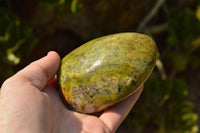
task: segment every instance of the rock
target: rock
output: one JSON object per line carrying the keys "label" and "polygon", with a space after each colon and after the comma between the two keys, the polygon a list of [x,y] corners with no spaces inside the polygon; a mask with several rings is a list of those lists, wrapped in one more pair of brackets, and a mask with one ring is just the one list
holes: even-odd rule
{"label": "rock", "polygon": [[84,44],[67,55],[62,59],[60,67],[58,74],[58,81],[60,85],[62,94],[67,104],[72,110],[83,113],[93,113],[101,111],[112,105],[121,101],[129,96],[135,92],[147,79],[150,75],[155,65],[156,60],[158,55],[157,47],[155,43],[151,38],[146,35],[138,33],[119,33],[117,34],[109,35],[92,40]]}

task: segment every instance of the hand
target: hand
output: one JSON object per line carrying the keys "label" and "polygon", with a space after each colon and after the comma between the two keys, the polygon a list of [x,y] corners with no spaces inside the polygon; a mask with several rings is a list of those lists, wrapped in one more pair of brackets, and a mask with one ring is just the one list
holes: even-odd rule
{"label": "hand", "polygon": [[55,76],[60,64],[60,58],[58,54],[54,52],[49,52],[48,55],[39,60],[32,63],[26,67],[4,82],[1,88],[0,95],[0,131],[4,133],[68,133],[108,133],[115,132],[118,127],[127,115],[135,103],[139,96],[142,90],[142,87],[135,93],[125,100],[109,108],[105,111],[98,117],[96,116],[83,114],[71,111],[66,108],[61,101],[59,94],[55,87],[56,79],[52,80]]}

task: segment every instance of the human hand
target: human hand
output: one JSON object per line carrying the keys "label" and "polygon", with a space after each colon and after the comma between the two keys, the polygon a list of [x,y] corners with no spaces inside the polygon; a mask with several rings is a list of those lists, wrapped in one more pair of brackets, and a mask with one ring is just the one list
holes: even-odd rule
{"label": "human hand", "polygon": [[49,52],[49,54],[41,59],[32,63],[20,71],[10,78],[5,81],[2,86],[0,92],[0,131],[4,133],[70,133],[111,133],[116,131],[116,130],[127,115],[137,100],[139,96],[142,91],[142,87],[139,89],[132,95],[123,101],[109,108],[105,111],[98,117],[96,116],[78,113],[67,109],[62,102],[59,95],[58,91],[55,86],[56,81],[55,76],[60,64],[60,58],[58,54],[54,52]]}

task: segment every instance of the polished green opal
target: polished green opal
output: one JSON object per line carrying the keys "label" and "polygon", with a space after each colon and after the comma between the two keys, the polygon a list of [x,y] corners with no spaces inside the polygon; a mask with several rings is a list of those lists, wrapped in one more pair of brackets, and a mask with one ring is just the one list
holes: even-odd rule
{"label": "polished green opal", "polygon": [[61,89],[62,94],[66,102],[72,110],[83,113],[94,113],[103,110],[112,105],[124,99],[134,93],[147,79],[150,75],[155,65],[156,60],[158,55],[157,47],[155,43],[151,38],[146,35],[138,33],[119,33],[117,34],[109,35],[92,40],[84,44],[67,55],[62,59],[60,67],[58,74],[58,79]]}

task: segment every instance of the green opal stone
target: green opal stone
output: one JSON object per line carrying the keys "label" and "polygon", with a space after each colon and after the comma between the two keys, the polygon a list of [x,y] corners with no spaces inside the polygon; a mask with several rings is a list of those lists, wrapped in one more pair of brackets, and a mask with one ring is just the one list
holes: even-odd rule
{"label": "green opal stone", "polygon": [[117,34],[109,35],[92,40],[84,44],[67,55],[61,60],[60,68],[58,74],[58,79],[61,89],[62,94],[66,102],[72,110],[83,113],[93,113],[101,111],[114,104],[121,101],[129,96],[135,92],[147,79],[150,75],[155,65],[156,60],[158,55],[157,47],[155,43],[151,38],[146,35],[138,33],[119,33]]}

